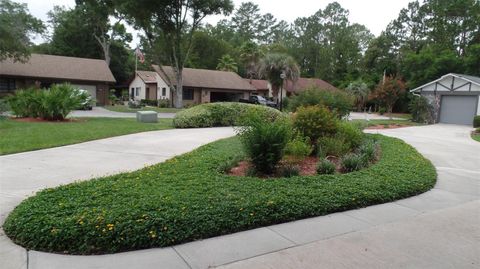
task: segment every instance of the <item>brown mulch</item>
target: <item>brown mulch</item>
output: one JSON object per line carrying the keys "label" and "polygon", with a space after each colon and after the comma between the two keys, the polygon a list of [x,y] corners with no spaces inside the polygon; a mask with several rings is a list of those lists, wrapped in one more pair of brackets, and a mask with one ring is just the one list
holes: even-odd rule
{"label": "brown mulch", "polygon": [[[316,157],[312,157],[310,156],[296,163],[300,170],[300,175],[307,176],[312,175],[316,175],[317,163],[319,159]],[[240,162],[234,167],[227,172],[228,175],[235,176],[246,176],[248,171],[251,166],[251,162],[245,160]],[[280,161],[280,166],[288,162],[285,161]],[[337,166],[338,160],[331,159]],[[260,176],[263,178],[276,177],[274,176]]]}
{"label": "brown mulch", "polygon": [[81,122],[86,120],[74,119],[65,119],[61,121],[52,121],[40,118],[24,117],[18,118],[20,117],[11,117],[10,119],[15,121],[22,122],[52,122],[57,123],[76,122]]}
{"label": "brown mulch", "polygon": [[394,124],[391,124],[386,126],[384,125],[376,125],[370,126],[364,129],[394,129],[398,128],[411,127],[411,125]]}

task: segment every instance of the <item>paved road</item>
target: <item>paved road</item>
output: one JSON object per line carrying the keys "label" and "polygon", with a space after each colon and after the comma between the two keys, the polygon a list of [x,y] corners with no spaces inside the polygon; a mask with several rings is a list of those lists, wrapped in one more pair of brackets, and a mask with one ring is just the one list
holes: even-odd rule
{"label": "paved road", "polygon": [[[93,107],[92,110],[76,110],[72,112],[69,116],[70,117],[102,117],[123,118],[135,118],[137,114],[133,113],[128,113],[111,111],[101,107]],[[158,113],[158,118],[173,118],[175,115],[175,113]]]}
{"label": "paved road", "polygon": [[[27,251],[12,244],[4,235],[0,241],[0,258],[8,268],[203,268],[219,266],[223,268],[478,268],[480,264],[480,144],[469,138],[470,127],[447,125],[428,126],[378,131],[386,135],[398,137],[411,144],[435,164],[439,177],[435,188],[425,194],[394,202],[330,215],[271,226],[171,247],[95,256],[73,256]],[[179,143],[168,143],[167,138],[177,141],[179,137],[193,144],[201,136],[204,142],[214,139],[206,136],[214,134],[218,137],[232,135],[231,128],[221,128],[209,133],[208,129],[201,129],[183,137],[176,134],[175,130],[154,132],[158,134],[172,132],[152,151],[147,140],[155,135],[145,137],[134,135],[104,140],[86,148],[103,161],[113,157],[112,165],[105,169],[114,173],[119,166],[124,170],[136,169],[144,162],[157,162],[167,158],[160,150],[173,151]],[[15,196],[17,190],[23,190],[22,195],[46,186],[52,186],[78,178],[88,178],[90,174],[100,174],[94,162],[85,164],[78,162],[83,168],[77,169],[74,161],[60,158],[73,153],[65,148],[57,148],[59,155],[48,153],[53,149],[28,153],[32,164],[20,169],[11,169],[14,176],[10,177],[10,189],[2,194],[2,205],[13,196],[18,203],[23,196]],[[57,166],[64,164],[71,167],[58,179],[46,170],[55,171],[56,166],[42,171],[41,165],[54,165],[46,160],[53,157]],[[85,161],[90,154],[83,153],[84,149],[80,143],[76,151]],[[130,153],[141,156],[133,166],[129,162]],[[19,157],[8,164],[12,166],[26,158]],[[77,171],[69,177],[68,170]],[[0,156],[0,166],[5,164]],[[118,158],[116,154],[122,154],[123,158]],[[143,149],[139,151],[136,142]]]}

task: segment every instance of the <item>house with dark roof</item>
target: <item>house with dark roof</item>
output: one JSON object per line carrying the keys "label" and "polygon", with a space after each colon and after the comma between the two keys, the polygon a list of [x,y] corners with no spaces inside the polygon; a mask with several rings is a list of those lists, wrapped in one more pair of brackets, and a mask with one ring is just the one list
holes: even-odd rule
{"label": "house with dark roof", "polygon": [[108,103],[109,86],[115,83],[115,79],[105,60],[70,57],[39,54],[32,54],[26,63],[14,62],[12,58],[0,62],[0,97],[13,93],[18,89],[23,89],[31,87],[42,88],[48,88],[51,84],[68,82],[77,87],[88,91],[93,98],[97,100],[97,104],[103,105]]}
{"label": "house with dark roof", "polygon": [[[183,68],[183,91],[182,93],[184,105],[188,105],[212,102],[229,101],[237,101],[242,98],[249,98],[250,94],[256,92],[255,88],[237,74],[233,72],[201,69]],[[135,100],[140,100],[144,99],[153,100],[168,99],[173,104],[175,96],[169,85],[176,85],[176,80],[173,70],[170,66],[162,66],[152,65],[155,72],[151,71],[137,71],[134,78],[130,84],[130,97]]]}

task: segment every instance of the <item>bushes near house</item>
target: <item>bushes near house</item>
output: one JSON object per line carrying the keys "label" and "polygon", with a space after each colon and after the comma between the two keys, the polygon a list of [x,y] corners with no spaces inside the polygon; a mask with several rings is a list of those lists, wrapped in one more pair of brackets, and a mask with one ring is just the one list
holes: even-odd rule
{"label": "bushes near house", "polygon": [[157,247],[163,247],[244,230],[388,202],[425,192],[434,186],[436,175],[434,167],[412,147],[397,139],[375,135],[382,149],[382,158],[374,165],[362,170],[347,174],[299,176],[269,180],[247,177],[234,177],[223,174],[218,168],[227,162],[244,158],[245,154],[239,138],[231,138],[210,144],[166,162],[135,171],[43,190],[19,204],[8,216],[3,226],[4,231],[15,243],[32,250],[74,254],[90,254],[109,253]]}
{"label": "bushes near house", "polygon": [[176,113],[174,120],[174,126],[177,128],[197,128],[204,127],[227,126],[236,126],[242,123],[247,117],[247,115],[255,114],[267,121],[272,121],[278,118],[284,117],[282,113],[276,109],[265,106],[241,103],[227,102],[223,102],[219,103],[208,103],[195,106]]}
{"label": "bushes near house", "polygon": [[480,116],[474,116],[473,125],[474,128],[479,128],[480,126]]}
{"label": "bushes near house", "polygon": [[319,105],[327,107],[331,111],[336,114],[339,118],[343,118],[349,114],[352,107],[354,99],[353,96],[345,92],[339,90],[335,91],[327,90],[323,90],[312,87],[314,88],[307,89],[292,97],[289,97],[286,103],[288,104],[288,110],[295,112],[299,108],[303,106],[312,106]]}
{"label": "bushes near house", "polygon": [[410,102],[408,107],[410,112],[412,116],[412,121],[420,123],[433,123],[434,119],[433,114],[433,106],[428,102],[427,98],[426,98],[422,96],[415,96]]}
{"label": "bushes near house", "polygon": [[28,117],[37,118],[39,117],[47,120],[56,121],[64,120],[71,111],[79,107],[88,100],[88,95],[71,86],[70,84],[55,84],[49,89],[30,89],[17,91],[16,94],[8,97],[8,102],[13,114],[18,117]]}

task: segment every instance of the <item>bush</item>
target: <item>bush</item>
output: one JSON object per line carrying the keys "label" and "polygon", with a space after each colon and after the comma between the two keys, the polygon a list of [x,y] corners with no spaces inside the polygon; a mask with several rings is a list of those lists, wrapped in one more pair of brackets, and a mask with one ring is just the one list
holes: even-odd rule
{"label": "bush", "polygon": [[313,150],[310,139],[306,137],[298,136],[297,135],[294,139],[288,142],[285,148],[285,154],[288,155],[298,158],[306,157],[310,155],[311,154]]}
{"label": "bush", "polygon": [[289,163],[283,165],[279,168],[279,172],[278,174],[282,177],[291,178],[289,177],[299,176],[300,174],[300,169],[297,165]]}
{"label": "bush", "polygon": [[319,137],[324,136],[332,135],[336,133],[338,128],[338,121],[335,117],[327,108],[322,106],[316,105],[317,106],[301,107],[299,108],[293,117],[293,121],[295,129],[302,135],[311,139],[312,143],[316,143]]}
{"label": "bush", "polygon": [[355,124],[350,122],[344,121],[339,123],[338,127],[338,131],[336,135],[335,136],[343,140],[346,145],[349,149],[353,149],[358,147],[362,142],[364,137],[364,135],[361,129]]}
{"label": "bush", "polygon": [[144,106],[157,106],[157,102],[158,104],[157,100],[143,99],[141,99],[140,102],[141,105]]}
{"label": "bush", "polygon": [[386,112],[386,108],[382,107],[380,107],[378,111],[378,112],[380,115],[384,115]]}
{"label": "bush", "polygon": [[129,101],[128,103],[128,107],[132,109],[138,109],[142,108],[142,104],[140,102],[136,101]]}
{"label": "bush", "polygon": [[342,170],[345,172],[351,172],[359,170],[365,167],[366,165],[365,160],[360,154],[350,153],[342,157],[341,160]]}
{"label": "bush", "polygon": [[367,164],[376,160],[379,148],[379,146],[377,142],[373,140],[365,140],[365,142],[361,144],[359,148],[358,147],[358,152],[364,159]]}
{"label": "bush", "polygon": [[246,126],[243,127],[238,130],[240,138],[244,147],[245,151],[250,159],[255,170],[259,173],[269,175],[273,173],[279,161],[283,158],[285,147],[291,136],[291,128],[289,123],[284,119],[280,119],[273,121],[269,121],[262,118],[258,115],[252,114]]}
{"label": "bush", "polygon": [[433,123],[434,120],[433,115],[433,106],[429,104],[428,100],[424,97],[423,96],[419,96],[417,97],[413,97],[409,104],[409,110],[412,115],[412,121],[422,123]]}
{"label": "bush", "polygon": [[320,174],[334,174],[336,170],[336,168],[334,164],[330,161],[327,159],[323,159],[321,160],[320,160],[317,166],[317,173]]}
{"label": "bush", "polygon": [[312,87],[292,97],[288,98],[287,102],[289,110],[295,112],[299,108],[303,106],[312,106],[319,105],[327,107],[331,111],[336,114],[340,119],[348,115],[353,104],[353,97],[347,93],[339,90],[331,91],[333,90],[321,90],[317,88]]}
{"label": "bush", "polygon": [[276,109],[265,106],[241,103],[227,102],[220,103],[210,103],[198,105],[188,109],[186,109],[177,113],[173,121],[176,128],[196,128],[222,126],[235,126],[242,125],[244,121],[248,119],[247,115],[256,114],[267,121],[272,121],[284,117],[282,113]]}
{"label": "bush", "polygon": [[348,143],[345,143],[344,139],[340,137],[332,136],[324,136],[319,139],[317,143],[317,156],[322,157],[333,156],[340,157],[344,155],[350,151],[350,147],[349,147]]}
{"label": "bush", "polygon": [[162,99],[158,100],[158,107],[163,108],[168,108],[170,107],[170,103],[169,99]]}
{"label": "bush", "polygon": [[473,127],[476,128],[480,127],[480,116],[475,116],[473,122]]}
{"label": "bush", "polygon": [[46,90],[34,89],[20,90],[15,95],[8,97],[8,102],[11,108],[13,114],[19,117],[31,117],[35,118],[40,117],[47,120],[63,120],[73,110],[80,106],[88,100],[88,94],[79,91],[68,84],[54,84],[50,89]]}

